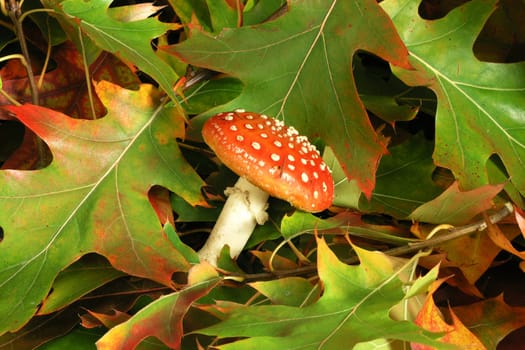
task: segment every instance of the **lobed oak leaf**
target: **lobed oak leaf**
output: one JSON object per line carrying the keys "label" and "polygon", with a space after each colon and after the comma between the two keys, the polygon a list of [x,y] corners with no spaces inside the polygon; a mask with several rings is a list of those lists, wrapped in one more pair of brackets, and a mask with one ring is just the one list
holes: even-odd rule
{"label": "lobed oak leaf", "polygon": [[523,79],[525,72],[525,62],[505,64],[480,61],[473,52],[473,44],[496,5],[496,0],[480,0],[468,2],[450,12],[443,18],[436,20],[424,20],[418,14],[419,0],[390,0],[382,3],[383,8],[388,12],[410,53],[410,63],[415,68],[411,71],[394,68],[394,73],[410,86],[428,86],[436,93],[438,100],[436,122],[434,159],[437,165],[450,169],[459,181],[461,189],[469,190],[491,183],[488,169],[491,157],[498,156],[510,177],[510,181],[524,196],[525,192],[525,174],[523,170],[525,155],[525,136],[523,132],[525,125],[525,85]]}
{"label": "lobed oak leaf", "polygon": [[[173,54],[190,64],[225,73],[241,80],[246,86],[237,98],[210,111],[214,112],[242,108],[273,116],[296,128],[304,135],[322,138],[333,150],[348,177],[356,180],[365,194],[370,195],[375,184],[375,173],[381,156],[386,153],[386,139],[375,131],[359,98],[352,72],[353,56],[359,50],[371,52],[396,65],[409,68],[406,49],[394,29],[390,20],[374,0],[346,1],[328,1],[297,0],[289,2],[289,10],[279,18],[262,24],[232,29],[225,29],[215,36],[200,30],[193,30],[189,39],[180,44],[161,49]],[[201,122],[207,115],[193,121]]]}
{"label": "lobed oak leaf", "polygon": [[468,191],[462,191],[459,187],[459,183],[455,182],[436,198],[423,204],[418,207],[410,214],[410,218],[421,222],[441,224],[442,223],[457,225],[468,223],[473,218],[477,215],[493,207],[493,200],[496,196],[503,188],[505,184],[491,185],[487,185]]}
{"label": "lobed oak leaf", "polygon": [[179,25],[161,22],[155,17],[144,18],[145,13],[135,6],[132,17],[127,16],[120,11],[108,10],[112,0],[92,0],[79,2],[74,0],[67,0],[58,4],[53,0],[48,0],[49,6],[53,6],[56,10],[64,14],[70,25],[80,30],[92,40],[100,48],[114,54],[132,67],[136,67],[154,79],[159,85],[173,100],[177,100],[173,87],[179,77],[173,68],[156,54],[151,45],[152,40],[163,35],[168,31],[179,29]]}
{"label": "lobed oak leaf", "polygon": [[440,335],[428,332],[405,320],[397,321],[390,317],[390,309],[405,299],[405,294],[400,276],[414,265],[415,259],[403,264],[379,252],[372,252],[354,247],[362,263],[357,266],[349,266],[341,262],[329,248],[324,239],[318,239],[318,266],[319,276],[324,290],[320,298],[316,301],[303,307],[279,305],[251,306],[240,306],[227,310],[223,322],[194,332],[219,337],[220,341],[235,337],[245,338],[217,347],[223,349],[267,348],[272,349],[333,349],[352,348],[358,344],[372,341],[380,337],[417,342],[438,346],[442,344],[435,339]]}
{"label": "lobed oak leaf", "polygon": [[[476,349],[481,350],[486,349],[482,343],[459,319],[453,312],[451,312],[452,324],[449,324],[443,320],[441,312],[435,304],[433,300],[433,294],[446,279],[441,279],[434,282],[430,289],[426,300],[416,319],[416,323],[427,329],[437,332],[443,332],[444,334],[441,341],[447,344],[452,344],[464,349]],[[434,348],[427,345],[419,344],[412,344],[412,349],[417,350],[432,350]]]}
{"label": "lobed oak leaf", "polygon": [[172,349],[180,349],[183,333],[183,318],[193,302],[204,296],[221,281],[213,267],[206,262],[195,266],[189,271],[189,285],[181,291],[161,297],[142,309],[128,320],[114,327],[97,342],[97,349],[103,350],[120,349],[133,349],[144,339],[150,336],[154,336],[161,340]]}
{"label": "lobed oak leaf", "polygon": [[30,105],[4,107],[46,142],[54,157],[49,167],[36,171],[0,170],[0,225],[4,237],[0,244],[0,299],[13,301],[9,303],[0,303],[0,333],[19,328],[36,312],[58,272],[87,253],[95,252],[106,257],[114,267],[129,274],[141,276],[169,285],[173,272],[189,269],[189,263],[169,241],[156,214],[149,201],[148,192],[154,185],[163,186],[173,191],[193,205],[206,205],[199,191],[204,183],[182,157],[175,138],[184,135],[184,118],[158,102],[160,93],[149,85],[142,85],[138,91],[126,90],[105,81],[96,85],[98,94],[108,110],[108,115],[98,120],[78,120],[42,107]]}

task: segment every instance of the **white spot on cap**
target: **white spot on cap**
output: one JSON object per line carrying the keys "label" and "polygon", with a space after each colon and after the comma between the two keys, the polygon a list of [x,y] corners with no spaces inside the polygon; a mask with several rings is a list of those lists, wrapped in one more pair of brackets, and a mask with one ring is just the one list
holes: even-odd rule
{"label": "white spot on cap", "polygon": [[313,193],[313,195],[314,199],[318,199],[319,197],[319,193],[316,189]]}
{"label": "white spot on cap", "polygon": [[260,167],[264,167],[265,166],[265,162],[263,160],[259,160],[258,163],[258,164]]}
{"label": "white spot on cap", "polygon": [[325,182],[323,180],[322,184],[323,192],[327,192],[328,187],[327,186]]}
{"label": "white spot on cap", "polygon": [[296,170],[295,169],[295,166],[292,164],[288,164],[287,167],[292,171]]}
{"label": "white spot on cap", "polygon": [[304,172],[302,173],[301,174],[301,180],[305,183],[306,183],[310,180],[309,179],[308,175]]}
{"label": "white spot on cap", "polygon": [[287,156],[287,157],[289,161],[294,162],[295,160],[294,156],[290,154]]}
{"label": "white spot on cap", "polygon": [[255,142],[251,142],[253,143],[251,144],[254,149],[256,150],[260,150],[261,148],[261,147],[260,143],[253,141]]}
{"label": "white spot on cap", "polygon": [[280,156],[277,154],[276,153],[272,153],[270,156],[271,159],[276,162],[280,160]]}
{"label": "white spot on cap", "polygon": [[254,119],[254,116],[252,115],[246,115],[246,117],[245,115],[246,119],[250,120]]}
{"label": "white spot on cap", "polygon": [[262,133],[260,134],[261,138],[267,139],[268,138],[268,134],[266,133]]}
{"label": "white spot on cap", "polygon": [[280,147],[278,148],[282,147],[282,143],[278,140],[276,140],[273,142],[275,146]]}
{"label": "white spot on cap", "polygon": [[238,131],[238,129],[236,125],[231,125],[229,129],[232,131]]}
{"label": "white spot on cap", "polygon": [[224,119],[224,120],[228,121],[232,121],[234,119],[233,116],[234,115],[229,114],[225,116]]}
{"label": "white spot on cap", "polygon": [[237,135],[236,138],[236,140],[240,142],[244,141],[244,137],[241,135]]}
{"label": "white spot on cap", "polygon": [[301,158],[301,162],[303,165],[307,165],[308,161],[307,159],[303,158]]}
{"label": "white spot on cap", "polygon": [[288,142],[288,146],[290,149],[294,149],[294,144],[290,142],[289,144]]}
{"label": "white spot on cap", "polygon": [[253,130],[254,128],[254,126],[253,125],[249,123],[245,123],[244,125],[246,129]]}
{"label": "white spot on cap", "polygon": [[314,178],[317,179],[319,178],[319,176],[317,172],[315,170],[313,173]]}

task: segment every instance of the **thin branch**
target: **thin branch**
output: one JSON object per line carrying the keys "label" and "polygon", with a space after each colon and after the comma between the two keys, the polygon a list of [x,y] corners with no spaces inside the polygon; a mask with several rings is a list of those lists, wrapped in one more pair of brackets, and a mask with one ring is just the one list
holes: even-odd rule
{"label": "thin branch", "polygon": [[20,4],[15,0],[10,0],[8,10],[8,14],[14,24],[16,33],[19,41],[22,53],[25,58],[26,62],[26,68],[31,91],[32,98],[32,102],[35,106],[39,104],[39,97],[38,88],[34,77],[34,73],[32,69],[31,61],[29,52],[25,38],[23,28],[22,21],[20,20],[21,10]]}
{"label": "thin branch", "polygon": [[[485,220],[479,220],[474,223],[444,230],[446,232],[427,240],[423,240],[407,244],[403,246],[390,249],[383,251],[384,254],[391,256],[400,256],[430,248],[436,247],[445,243],[476,232],[479,232],[487,228],[487,224]],[[231,279],[243,283],[247,283],[253,281],[267,280],[292,276],[313,274],[317,269],[316,263],[311,265],[289,270],[275,270],[271,272],[252,274],[230,274]],[[500,221],[513,212],[513,208],[510,203],[506,203],[504,207],[489,217],[490,222],[494,224]],[[343,261],[348,264],[355,264],[359,262],[358,256],[354,256]]]}

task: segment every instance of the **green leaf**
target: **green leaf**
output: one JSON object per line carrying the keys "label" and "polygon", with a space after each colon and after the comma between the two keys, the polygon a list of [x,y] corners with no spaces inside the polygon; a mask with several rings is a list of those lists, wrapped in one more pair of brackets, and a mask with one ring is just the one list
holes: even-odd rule
{"label": "green leaf", "polygon": [[243,25],[251,25],[258,24],[269,19],[273,15],[283,6],[286,6],[287,2],[286,0],[266,0],[262,1],[256,1],[253,7],[249,8],[246,5],[243,20]]}
{"label": "green leaf", "polygon": [[78,350],[96,350],[95,342],[100,338],[101,332],[96,330],[90,329],[84,329],[79,327],[66,335],[58,338],[47,343],[39,347],[38,346],[38,350],[69,350],[73,349]]}
{"label": "green leaf", "polygon": [[318,240],[318,263],[319,275],[324,287],[324,291],[320,299],[313,304],[304,307],[278,306],[255,306],[234,308],[223,322],[197,332],[215,336],[220,338],[243,337],[248,338],[218,347],[222,349],[266,348],[271,349],[350,349],[358,343],[373,340],[380,337],[410,341],[437,346],[436,335],[424,331],[409,321],[395,321],[389,317],[389,310],[404,299],[403,284],[399,278],[400,274],[413,265],[414,260],[402,266],[380,252],[370,252],[354,247],[360,258],[361,265],[349,266],[339,261],[323,240]]}
{"label": "green leaf", "polygon": [[[340,169],[333,169],[336,183],[334,204],[356,208],[365,212],[375,212],[384,213],[400,219],[406,218],[418,207],[438,196],[443,190],[432,179],[432,174],[435,168],[432,158],[433,143],[425,139],[423,135],[419,134],[409,138],[400,144],[389,148],[389,154],[382,158],[377,173],[377,183],[370,200],[360,193],[353,182],[342,179],[344,175]],[[329,152],[325,158],[330,162],[331,156]]]}
{"label": "green leaf", "polygon": [[64,13],[72,17],[70,21],[75,24],[101,48],[116,55],[124,61],[136,66],[155,80],[172,99],[177,100],[173,88],[178,78],[173,68],[156,55],[151,46],[151,41],[164,34],[171,29],[176,29],[173,24],[163,23],[156,18],[148,18],[126,22],[119,21],[110,16],[108,10],[112,0],[91,0],[87,1],[67,0],[60,4]]}
{"label": "green leaf", "polygon": [[408,68],[406,50],[388,18],[374,0],[349,1],[323,1],[306,0],[289,2],[289,11],[277,19],[258,25],[233,29],[226,29],[216,36],[197,30],[192,31],[190,38],[181,44],[160,48],[176,55],[187,63],[226,73],[241,80],[246,85],[240,96],[226,104],[210,111],[203,119],[213,112],[243,108],[276,117],[296,128],[304,135],[322,138],[334,151],[348,177],[355,179],[366,194],[371,192],[375,183],[375,172],[380,158],[386,151],[386,140],[376,133],[358,96],[351,69],[354,53],[359,50],[369,51],[395,64]]}
{"label": "green leaf", "polygon": [[206,0],[168,0],[169,4],[171,5],[182,22],[187,24],[193,22],[192,18],[194,15],[200,26],[201,25],[205,30],[212,32],[212,26],[209,12],[207,6]]}
{"label": "green leaf", "polygon": [[444,223],[455,225],[459,225],[467,223],[476,215],[491,208],[493,205],[492,199],[503,189],[504,184],[496,185],[486,185],[470,191],[461,191],[458,186],[458,182],[454,182],[448,189],[435,199],[424,204],[417,208],[410,216],[411,219],[422,222],[439,224]]}
{"label": "green leaf", "polygon": [[311,304],[319,298],[321,291],[319,287],[311,284],[308,280],[298,277],[289,277],[271,281],[263,281],[251,283],[249,285],[256,289],[256,290],[270,299],[272,303],[276,304],[292,306],[305,306]]}
{"label": "green leaf", "polygon": [[320,230],[332,228],[336,228],[339,223],[332,221],[323,220],[318,217],[306,212],[299,211],[295,211],[292,215],[288,216],[284,216],[281,222],[281,232],[283,237],[287,239],[293,238],[299,234],[310,232],[314,233],[316,229]]}
{"label": "green leaf", "polygon": [[19,296],[11,303],[0,303],[0,333],[19,328],[34,314],[58,273],[84,254],[95,252],[106,257],[114,267],[125,272],[169,284],[173,272],[188,269],[190,265],[172,245],[162,230],[162,226],[149,201],[148,192],[153,185],[165,186],[194,205],[206,203],[199,192],[203,182],[182,157],[175,138],[184,136],[184,118],[159,105],[159,92],[149,85],[144,85],[137,91],[126,90],[106,82],[97,84],[97,93],[109,111],[105,117],[97,120],[78,120],[42,107],[30,105],[4,107],[46,142],[54,158],[48,167],[36,171],[0,170],[0,225],[5,236],[0,243],[0,300],[12,300],[13,295]]}
{"label": "green leaf", "polygon": [[172,225],[170,224],[164,224],[164,231],[168,238],[179,253],[184,256],[187,261],[192,264],[197,264],[200,260],[196,252],[188,246],[184,244]]}
{"label": "green leaf", "polygon": [[121,271],[115,270],[107,261],[98,256],[94,256],[90,255],[68,267],[68,268],[60,273],[53,283],[53,290],[46,298],[38,311],[39,315],[47,314],[58,310],[68,305],[82,296],[90,292],[106,283],[124,275]]}
{"label": "green leaf", "polygon": [[483,62],[476,58],[473,51],[473,44],[488,18],[494,10],[496,1],[492,0],[478,0],[469,2],[451,11],[446,17],[436,20],[424,20],[418,14],[419,0],[391,0],[382,3],[383,8],[389,13],[410,53],[410,62],[415,69],[410,71],[398,69],[393,70],[406,84],[413,86],[428,85],[438,96],[438,105],[436,117],[436,147],[434,153],[434,159],[437,165],[450,169],[459,181],[462,189],[469,190],[490,183],[487,168],[487,162],[494,153],[498,156],[506,168],[511,181],[521,193],[525,195],[525,173],[524,169],[525,147],[525,85],[523,78],[525,71],[525,62],[507,64]]}
{"label": "green leaf", "polygon": [[199,114],[204,112],[211,108],[221,105],[238,96],[242,90],[242,83],[235,79],[227,77],[225,78],[209,80],[203,83],[194,88],[189,89],[185,92],[186,100],[183,105],[187,114]]}

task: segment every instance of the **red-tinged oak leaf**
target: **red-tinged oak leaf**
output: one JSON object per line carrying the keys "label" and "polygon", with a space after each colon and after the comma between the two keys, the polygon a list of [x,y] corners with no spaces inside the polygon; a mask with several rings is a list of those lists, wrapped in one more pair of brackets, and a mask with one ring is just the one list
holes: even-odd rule
{"label": "red-tinged oak leaf", "polygon": [[[500,341],[508,334],[517,329],[525,326],[525,307],[510,306],[503,300],[503,296],[500,296],[464,306],[460,306],[452,308],[453,312],[461,321],[467,327],[480,339],[487,349],[496,349]],[[521,347],[523,343],[518,344]]]}
{"label": "red-tinged oak leaf", "polygon": [[[429,330],[437,332],[443,332],[444,334],[441,340],[443,343],[456,345],[462,349],[471,349],[482,350],[486,348],[481,341],[451,312],[452,324],[449,324],[443,320],[441,311],[439,309],[435,304],[433,298],[433,294],[446,279],[441,279],[433,283],[426,300],[416,319],[416,323]],[[435,348],[427,345],[419,344],[412,344],[412,349],[417,350],[431,350]]]}
{"label": "red-tinged oak leaf", "polygon": [[[390,309],[405,299],[404,285],[399,276],[413,266],[415,259],[403,264],[379,252],[371,252],[354,247],[362,264],[355,266],[349,266],[341,262],[322,239],[318,239],[318,273],[324,289],[321,297],[315,303],[302,307],[297,307],[280,305],[252,306],[240,306],[226,311],[225,320],[215,325],[195,332],[217,337],[221,340],[233,337],[242,337],[246,338],[218,347],[222,349],[244,349],[251,348],[280,349],[350,349],[359,343],[371,341],[379,338],[396,339],[438,346],[442,345],[436,339],[439,335],[425,331],[409,321],[395,321],[389,316]],[[429,279],[428,285],[433,281]]]}
{"label": "red-tinged oak leaf", "polygon": [[434,157],[436,164],[451,170],[459,181],[462,188],[468,190],[491,183],[487,167],[491,156],[496,155],[500,158],[510,176],[511,183],[524,195],[525,191],[525,172],[523,172],[525,155],[525,117],[525,83],[523,79],[525,72],[525,62],[506,64],[483,62],[477,59],[473,50],[474,43],[487,20],[495,8],[496,0],[480,0],[468,2],[452,11],[442,19],[434,20],[423,20],[418,13],[420,0],[390,0],[382,3],[383,7],[390,15],[410,53],[410,62],[415,69],[411,70],[394,69],[395,73],[407,84],[413,86],[428,86],[436,93],[438,100]]}
{"label": "red-tinged oak leaf", "polygon": [[153,185],[163,186],[173,191],[193,205],[206,204],[200,193],[203,182],[182,157],[175,138],[184,135],[183,117],[173,113],[173,109],[159,106],[160,93],[149,85],[144,85],[137,91],[126,90],[106,82],[97,84],[97,92],[109,112],[105,117],[94,121],[75,119],[46,108],[30,105],[4,107],[46,142],[53,155],[52,164],[38,171],[0,170],[0,225],[4,236],[0,244],[0,300],[13,300],[9,303],[0,303],[0,333],[20,327],[34,314],[58,272],[86,253],[95,252],[107,257],[113,266],[130,274],[146,277],[169,285],[173,272],[188,269],[190,264],[172,245],[162,229],[162,225],[148,199],[148,192]]}
{"label": "red-tinged oak leaf", "polygon": [[451,186],[440,195],[434,199],[416,208],[409,217],[414,220],[427,223],[460,225],[468,222],[475,216],[493,207],[493,199],[503,188],[505,184],[493,185],[487,185],[468,191],[461,191],[458,182],[454,182]]}
{"label": "red-tinged oak leaf", "polygon": [[150,336],[154,336],[162,341],[172,349],[180,349],[181,341],[183,334],[183,319],[187,311],[194,301],[204,296],[221,281],[212,266],[206,263],[194,266],[190,271],[189,278],[189,286],[179,292],[164,296],[153,302],[142,309],[129,320],[113,328],[100,339],[97,343],[97,349],[101,350],[126,349],[133,349],[144,339]]}
{"label": "red-tinged oak leaf", "polygon": [[[105,107],[95,93],[89,95],[82,55],[76,49],[70,41],[58,46],[53,48],[51,52],[51,60],[57,64],[54,69],[45,73],[42,85],[39,89],[39,104],[76,118],[95,119],[101,117],[106,113]],[[126,88],[137,88],[140,82],[135,74],[131,72],[125,64],[112,55],[103,51],[90,66],[89,75],[95,81],[107,80]],[[38,157],[42,156],[38,149],[39,145],[34,134],[29,131],[24,134],[22,145],[2,164],[2,169],[33,169],[42,165],[43,160]],[[26,70],[20,71],[12,68],[21,65],[18,60],[10,60],[7,65],[0,70],[0,77],[3,83],[3,88],[10,96],[21,103],[31,101],[31,93]],[[6,98],[0,95],[0,105],[10,104]],[[39,81],[43,77],[36,74],[35,79]]]}
{"label": "red-tinged oak leaf", "polygon": [[[243,108],[276,117],[297,128],[301,133],[311,137],[320,137],[332,147],[347,176],[356,180],[365,194],[370,195],[375,183],[375,174],[380,158],[386,151],[386,139],[373,129],[356,89],[352,71],[353,56],[359,49],[371,52],[396,65],[409,68],[406,49],[395,31],[389,19],[374,0],[346,1],[327,1],[298,0],[289,2],[289,11],[275,20],[258,25],[224,30],[217,36],[193,29],[190,39],[180,44],[161,49],[176,55],[187,63],[226,73],[243,81],[245,86],[241,94],[232,101],[216,108],[212,112]],[[195,120],[196,125],[208,116]]]}

